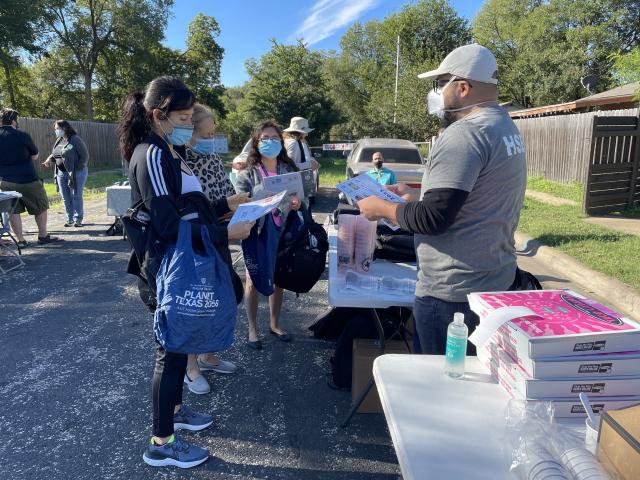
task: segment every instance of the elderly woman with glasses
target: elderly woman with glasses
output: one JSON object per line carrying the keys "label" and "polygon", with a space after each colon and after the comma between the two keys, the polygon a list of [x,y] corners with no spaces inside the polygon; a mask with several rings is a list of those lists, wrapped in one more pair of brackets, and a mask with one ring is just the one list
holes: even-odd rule
{"label": "elderly woman with glasses", "polygon": [[[279,126],[272,122],[262,122],[256,129],[251,139],[251,144],[247,159],[247,167],[238,176],[236,184],[236,193],[249,193],[253,198],[263,187],[263,178],[298,171],[298,169],[294,163],[288,156],[284,144],[282,132]],[[262,350],[262,343],[258,336],[257,321],[257,313],[259,298],[259,294],[247,270],[245,293],[245,304],[248,320],[249,332],[247,346],[255,350]],[[274,335],[280,340],[286,342],[291,341],[291,336],[285,331],[279,327],[279,319],[283,298],[283,289],[275,285],[273,293],[269,297],[270,333]],[[283,214],[278,211],[273,214],[273,222],[276,228],[280,229],[284,221]],[[293,196],[290,207],[293,210],[298,210],[301,204],[299,198]]]}

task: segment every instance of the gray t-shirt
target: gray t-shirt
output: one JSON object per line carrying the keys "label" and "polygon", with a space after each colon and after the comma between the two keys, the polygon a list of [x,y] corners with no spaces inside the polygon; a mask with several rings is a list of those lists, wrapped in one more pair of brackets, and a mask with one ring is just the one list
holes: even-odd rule
{"label": "gray t-shirt", "polygon": [[505,110],[498,106],[482,107],[448,127],[435,142],[428,160],[422,183],[422,197],[427,190],[439,188],[452,188],[469,192],[468,197],[450,228],[441,235],[414,235],[419,266],[416,296],[430,296],[453,302],[466,302],[466,295],[472,292],[506,290],[515,278],[516,261],[514,236],[523,202],[526,185],[526,167],[524,143],[517,128]]}

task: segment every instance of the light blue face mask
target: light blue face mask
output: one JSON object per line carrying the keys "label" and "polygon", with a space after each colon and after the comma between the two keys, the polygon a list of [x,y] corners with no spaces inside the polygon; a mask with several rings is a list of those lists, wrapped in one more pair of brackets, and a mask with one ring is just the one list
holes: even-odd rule
{"label": "light blue face mask", "polygon": [[195,143],[195,144],[192,148],[193,151],[199,154],[204,155],[209,155],[214,153],[215,149],[215,140],[212,138],[198,138]]}
{"label": "light blue face mask", "polygon": [[269,140],[260,140],[258,145],[258,149],[260,153],[264,156],[268,158],[276,158],[281,151],[282,147],[281,140],[271,139]]}
{"label": "light blue face mask", "polygon": [[191,125],[179,125],[175,124],[167,118],[167,120],[173,128],[173,132],[169,134],[165,132],[165,137],[168,143],[172,144],[177,146],[184,145],[192,138],[193,134],[194,127]]}

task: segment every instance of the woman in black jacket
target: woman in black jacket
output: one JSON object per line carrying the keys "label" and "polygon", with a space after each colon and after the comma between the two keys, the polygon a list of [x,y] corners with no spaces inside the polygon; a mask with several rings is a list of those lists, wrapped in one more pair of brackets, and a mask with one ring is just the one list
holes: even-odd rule
{"label": "woman in black jacket", "polygon": [[[235,208],[224,199],[214,204],[215,212],[211,212],[211,203],[206,200],[197,178],[173,148],[187,142],[192,136],[191,118],[195,97],[182,81],[171,77],[158,77],[147,86],[144,94],[133,94],[126,99],[119,129],[120,146],[124,157],[130,162],[129,177],[132,190],[132,205],[149,217],[147,249],[141,266],[133,253],[127,271],[140,276],[145,287],[155,295],[155,276],[167,246],[177,241],[178,229],[181,218],[197,219],[198,224],[192,219],[192,236],[196,250],[201,243],[200,224],[206,224],[211,239],[232,270],[228,245],[229,240],[241,240],[249,235],[253,223],[237,224],[226,228],[217,224],[216,218]],[[158,342],[153,381],[153,436],[143,456],[145,463],[154,466],[174,465],[183,468],[189,468],[204,462],[208,457],[207,450],[188,443],[174,435],[174,429],[200,430],[211,425],[214,417],[194,412],[182,403],[182,387],[187,364],[187,355],[166,351]]]}

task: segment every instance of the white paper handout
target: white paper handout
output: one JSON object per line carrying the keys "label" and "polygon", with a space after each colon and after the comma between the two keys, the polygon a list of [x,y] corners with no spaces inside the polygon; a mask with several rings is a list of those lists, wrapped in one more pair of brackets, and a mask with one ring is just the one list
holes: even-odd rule
{"label": "white paper handout", "polygon": [[[405,199],[386,189],[381,185],[369,176],[365,174],[361,174],[336,185],[336,188],[342,192],[353,201],[355,202],[371,196],[375,196],[384,200],[396,203],[405,203]],[[399,226],[393,224],[381,218],[380,222],[393,230],[398,230]]]}
{"label": "white paper handout", "polygon": [[231,225],[241,222],[248,222],[257,220],[263,216],[277,208],[287,192],[284,190],[275,195],[239,205],[236,211],[228,224]]}
{"label": "white paper handout", "polygon": [[296,195],[300,200],[304,200],[308,196],[313,193],[314,180],[312,171],[306,171],[294,172],[263,178],[263,184],[265,189],[271,191],[278,191],[286,190],[288,196]]}
{"label": "white paper handout", "polygon": [[366,174],[362,174],[351,178],[337,185],[336,188],[342,192],[353,201],[356,202],[370,196],[375,196],[385,200],[397,203],[402,203],[406,202],[403,198],[388,190]]}

